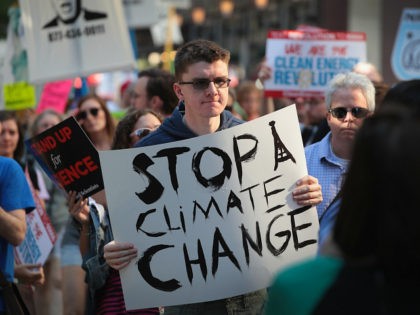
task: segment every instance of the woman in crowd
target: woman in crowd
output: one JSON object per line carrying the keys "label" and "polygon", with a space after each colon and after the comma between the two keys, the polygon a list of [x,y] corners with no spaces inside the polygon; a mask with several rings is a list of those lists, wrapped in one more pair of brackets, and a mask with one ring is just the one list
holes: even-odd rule
{"label": "woman in crowd", "polygon": [[[80,232],[75,224],[74,219],[71,217],[66,226],[61,248],[62,254],[62,269],[64,288],[63,286],[64,314],[81,315],[85,314],[87,291],[87,287],[85,281],[85,273],[81,266],[82,264],[82,258],[80,254],[79,241]],[[115,123],[108,109],[104,100],[95,94],[90,94],[80,99],[77,104],[76,119],[91,141],[97,150],[110,150],[115,129]],[[105,204],[105,200],[104,193],[98,193],[93,197],[98,203]]]}
{"label": "woman in crowd", "polygon": [[[120,278],[118,271],[108,266],[105,261],[103,255],[103,246],[107,243],[113,240],[112,232],[109,220],[109,215],[106,207],[98,203],[92,198],[76,201],[74,191],[70,195],[69,207],[70,212],[78,223],[80,227],[80,247],[83,257],[83,266],[86,271],[89,294],[89,311],[93,313],[102,315],[109,314],[159,314],[159,308],[130,311],[126,312]],[[117,127],[112,149],[123,149],[130,148],[137,141],[158,127],[161,123],[160,117],[155,113],[149,110],[137,110],[130,113],[120,121]]]}
{"label": "woman in crowd", "polygon": [[2,131],[0,135],[0,155],[6,157],[14,159],[24,167],[23,159],[25,151],[24,144],[24,138],[23,129],[17,118],[15,112],[9,111],[0,111],[0,121],[2,124]]}
{"label": "woman in crowd", "polygon": [[2,130],[0,134],[0,155],[6,157],[13,159],[19,163],[24,171],[27,167],[31,179],[31,183],[42,199],[46,194],[43,181],[40,174],[36,172],[33,166],[33,161],[27,161],[27,157],[25,153],[24,138],[24,130],[15,112],[4,110],[0,112],[0,122],[2,125]]}
{"label": "woman in crowd", "polygon": [[[295,314],[418,314],[420,310],[420,271],[418,267],[420,263],[419,247],[420,237],[420,211],[417,197],[418,189],[417,180],[420,176],[420,114],[401,106],[391,106],[386,109],[382,108],[376,115],[366,119],[356,136],[354,150],[347,177],[342,190],[342,204],[336,220],[328,255],[325,249],[324,254],[312,260],[303,262],[284,271],[277,276],[270,291],[270,295],[266,314]],[[336,250],[332,252],[333,244]]]}
{"label": "woman in crowd", "polygon": [[76,119],[88,136],[97,150],[110,150],[115,130],[115,123],[108,109],[104,100],[95,94],[91,94],[84,97],[78,102],[77,107]]}
{"label": "woman in crowd", "polygon": [[[55,314],[62,313],[63,305],[62,290],[61,261],[60,249],[62,237],[64,233],[64,228],[69,216],[67,208],[67,197],[65,193],[55,185],[45,173],[41,170],[39,165],[34,166],[40,174],[42,174],[49,197],[45,199],[45,205],[46,211],[57,234],[57,240],[53,250],[48,258],[44,267],[45,275],[45,284],[37,288],[35,302],[38,314]],[[38,135],[62,121],[61,115],[52,109],[47,109],[40,113],[33,121],[30,130],[31,137]]]}
{"label": "woman in crowd", "polygon": [[155,129],[161,124],[162,120],[161,116],[154,112],[150,110],[134,110],[125,116],[119,123],[113,141],[112,148],[113,150],[120,149],[124,149],[132,147],[135,143]]}

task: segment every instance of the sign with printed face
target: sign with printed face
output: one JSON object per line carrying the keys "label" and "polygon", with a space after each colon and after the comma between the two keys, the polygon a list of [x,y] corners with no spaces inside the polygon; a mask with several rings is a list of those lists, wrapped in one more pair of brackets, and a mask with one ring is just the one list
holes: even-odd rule
{"label": "sign with printed face", "polygon": [[357,62],[366,61],[366,33],[354,32],[329,32],[325,31],[315,32],[285,30],[275,31],[269,31],[266,46],[266,52],[267,64],[272,68],[272,77],[264,83],[265,95],[273,97],[323,97],[328,82],[338,73],[351,71]]}
{"label": "sign with printed face", "polygon": [[77,197],[85,198],[103,189],[103,181],[99,161],[99,155],[92,143],[79,125],[72,116],[67,119],[34,137],[25,141],[26,147],[34,156],[48,176],[61,188],[66,192],[73,191],[77,191]]}
{"label": "sign with printed face", "polygon": [[89,75],[94,73],[135,68],[135,63],[129,33],[124,16],[121,1],[105,0],[69,0],[65,2],[54,0],[41,0],[35,1],[19,0],[22,13],[22,22],[24,26],[29,64],[29,82],[47,82]]}
{"label": "sign with printed face", "polygon": [[418,79],[420,76],[420,8],[405,8],[403,11],[392,54],[392,68],[395,75],[399,80],[405,80]]}
{"label": "sign with printed face", "polygon": [[131,149],[100,152],[100,157],[109,212],[114,236],[116,241],[133,243],[139,249],[139,256],[120,272],[126,308],[130,310],[149,307],[194,303],[215,300],[240,295],[267,287],[278,270],[289,264],[314,255],[317,251],[318,219],[315,207],[297,205],[292,198],[292,192],[298,180],[308,173],[295,106],[291,106],[232,128],[211,134],[177,142]]}

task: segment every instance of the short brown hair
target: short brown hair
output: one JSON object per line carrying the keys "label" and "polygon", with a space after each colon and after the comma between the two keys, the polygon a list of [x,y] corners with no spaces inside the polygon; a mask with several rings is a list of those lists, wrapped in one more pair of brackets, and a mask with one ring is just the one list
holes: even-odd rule
{"label": "short brown hair", "polygon": [[204,61],[208,63],[212,63],[216,61],[221,60],[227,64],[229,63],[230,59],[230,52],[220,46],[216,43],[208,40],[198,39],[189,42],[180,47],[177,52],[174,63],[175,67],[175,76],[177,81],[181,80],[181,75],[186,72],[188,67],[193,64]]}

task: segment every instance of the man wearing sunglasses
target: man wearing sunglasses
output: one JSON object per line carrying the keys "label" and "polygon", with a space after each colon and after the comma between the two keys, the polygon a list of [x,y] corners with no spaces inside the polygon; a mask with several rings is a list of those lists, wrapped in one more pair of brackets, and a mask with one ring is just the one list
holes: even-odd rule
{"label": "man wearing sunglasses", "polygon": [[326,115],[328,124],[331,131],[319,142],[306,147],[305,152],[307,163],[308,173],[318,179],[323,190],[323,200],[317,207],[318,215],[320,219],[320,235],[319,244],[321,245],[325,238],[328,234],[333,224],[339,208],[339,201],[338,194],[342,185],[351,155],[355,135],[365,118],[373,113],[375,108],[375,89],[372,83],[366,76],[352,72],[336,75],[329,83],[325,95],[326,106],[328,110]]}
{"label": "man wearing sunglasses", "polygon": [[[137,147],[167,143],[191,138],[223,130],[244,123],[225,109],[228,99],[228,89],[230,81],[228,77],[228,65],[231,53],[213,42],[205,40],[194,40],[179,48],[175,58],[175,74],[176,82],[173,86],[174,90],[180,101],[178,106],[170,117],[156,130],[136,143]],[[266,297],[266,289],[231,298],[194,304],[165,307],[165,314],[187,314],[192,315],[197,314],[261,314]],[[129,243],[119,243],[114,241],[107,244],[104,248],[105,252],[104,256],[108,264],[115,269],[121,269],[128,265],[130,261],[137,256],[137,250]],[[322,199],[321,189],[316,179],[310,176],[306,176],[299,181],[299,185],[294,191],[293,196],[298,204],[305,205],[314,205],[319,203]]]}

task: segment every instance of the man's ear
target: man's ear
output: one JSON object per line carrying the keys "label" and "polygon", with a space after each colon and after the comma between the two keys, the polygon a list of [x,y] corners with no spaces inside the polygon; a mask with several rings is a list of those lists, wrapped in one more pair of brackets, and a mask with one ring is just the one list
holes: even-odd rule
{"label": "man's ear", "polygon": [[178,83],[174,83],[173,86],[174,91],[180,101],[184,100],[182,90],[179,84]]}

